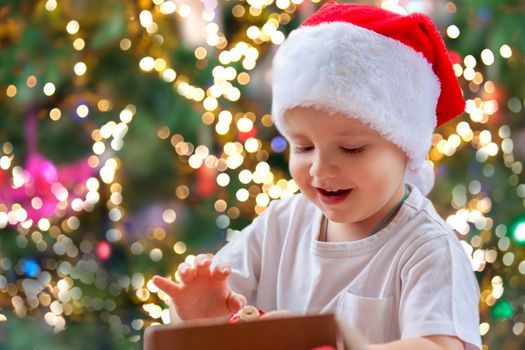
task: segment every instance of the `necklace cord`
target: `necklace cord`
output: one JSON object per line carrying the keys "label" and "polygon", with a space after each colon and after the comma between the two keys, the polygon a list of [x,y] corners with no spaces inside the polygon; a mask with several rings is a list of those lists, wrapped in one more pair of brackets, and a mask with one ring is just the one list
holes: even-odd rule
{"label": "necklace cord", "polygon": [[[408,196],[409,192],[408,187],[405,183],[405,193],[403,197],[397,206],[390,211],[387,215],[372,231],[369,235],[369,237],[373,235],[378,232],[381,228],[397,211],[402,205]],[[323,215],[323,241],[327,242],[327,230],[328,222],[327,218]]]}

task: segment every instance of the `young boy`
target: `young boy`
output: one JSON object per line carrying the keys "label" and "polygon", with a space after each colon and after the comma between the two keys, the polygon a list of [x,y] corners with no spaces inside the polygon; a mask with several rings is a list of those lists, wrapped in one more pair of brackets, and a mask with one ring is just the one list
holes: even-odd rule
{"label": "young boy", "polygon": [[178,268],[181,284],[156,276],[154,282],[172,298],[172,317],[184,320],[229,315],[248,302],[264,311],[287,310],[293,313],[335,312],[351,326],[360,330],[372,344],[367,349],[480,349],[478,301],[479,289],[469,261],[455,234],[445,223],[425,196],[433,186],[434,172],[426,160],[434,128],[464,111],[464,101],[441,38],[430,18],[420,14],[402,16],[372,6],[328,3],[293,32],[279,50],[273,62],[273,115],[276,126],[290,143],[290,172],[302,193],[288,199],[276,201],[216,255],[213,262],[207,255],[197,255],[194,267],[183,263]]}

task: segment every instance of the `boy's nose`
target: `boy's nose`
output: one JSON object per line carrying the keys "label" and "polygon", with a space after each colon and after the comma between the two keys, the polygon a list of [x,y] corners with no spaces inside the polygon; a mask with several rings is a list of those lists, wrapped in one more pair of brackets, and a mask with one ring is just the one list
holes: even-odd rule
{"label": "boy's nose", "polygon": [[321,157],[317,157],[311,164],[309,173],[311,177],[316,178],[320,180],[327,178],[334,178],[337,176],[338,168],[336,164],[325,159],[321,159]]}

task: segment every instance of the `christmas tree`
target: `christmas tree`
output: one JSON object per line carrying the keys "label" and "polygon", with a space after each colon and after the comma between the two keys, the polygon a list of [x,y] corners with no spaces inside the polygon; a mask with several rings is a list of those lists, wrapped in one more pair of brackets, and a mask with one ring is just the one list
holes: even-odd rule
{"label": "christmas tree", "polygon": [[[181,1],[159,0],[10,1],[0,6],[0,235],[0,349],[141,348],[143,329],[151,324],[168,322],[167,297],[150,282],[155,273],[175,278],[176,266],[202,252],[214,252],[265,209],[271,200],[285,198],[299,191],[287,171],[287,144],[271,123],[270,67],[273,54],[285,37],[323,2],[297,0]],[[451,58],[467,100],[467,112],[436,131],[430,156],[438,173],[436,186],[430,196],[439,212],[460,235],[480,282],[481,333],[488,348],[517,350],[524,341],[523,304],[525,224],[521,160],[525,154],[522,121],[525,91],[524,32],[525,8],[516,1],[387,1],[368,2],[402,13],[424,12],[435,20],[451,50]]]}

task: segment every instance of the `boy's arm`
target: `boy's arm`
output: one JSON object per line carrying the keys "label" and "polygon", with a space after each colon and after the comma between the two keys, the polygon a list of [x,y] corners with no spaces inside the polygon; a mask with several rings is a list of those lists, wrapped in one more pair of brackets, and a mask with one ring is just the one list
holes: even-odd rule
{"label": "boy's arm", "polygon": [[409,349],[428,350],[465,350],[465,344],[456,337],[450,336],[436,335],[438,336],[431,336],[425,337],[404,339],[382,344],[367,345],[366,350],[405,350]]}

